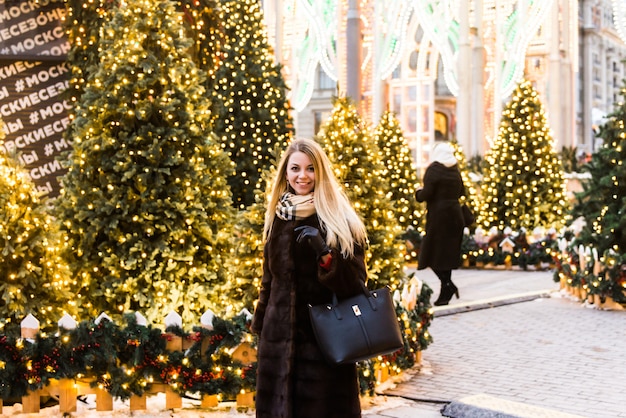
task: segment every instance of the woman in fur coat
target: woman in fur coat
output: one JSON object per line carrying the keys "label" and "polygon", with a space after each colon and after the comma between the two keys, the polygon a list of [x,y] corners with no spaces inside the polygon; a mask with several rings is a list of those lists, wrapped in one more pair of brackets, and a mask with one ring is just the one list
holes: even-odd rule
{"label": "woman in fur coat", "polygon": [[262,282],[251,328],[259,336],[256,399],[256,416],[268,418],[348,418],[361,416],[359,391],[356,365],[332,365],[325,361],[314,336],[308,313],[308,306],[331,302],[333,291],[340,298],[352,296],[362,291],[361,282],[365,283],[367,274],[364,258],[364,249],[367,242],[365,227],[337,182],[329,160],[318,143],[309,139],[299,139],[291,142],[278,164],[276,178],[269,194],[264,231],[264,261]]}
{"label": "woman in fur coat", "polygon": [[416,201],[427,203],[426,230],[424,238],[421,244],[418,262],[418,269],[431,268],[437,276],[441,283],[441,288],[439,296],[433,304],[436,306],[448,304],[454,294],[459,297],[458,287],[451,281],[451,272],[461,266],[461,248],[464,226],[463,213],[458,199],[466,193],[453,148],[448,142],[439,142],[433,147],[432,162],[427,168],[423,178],[423,187],[415,192]]}

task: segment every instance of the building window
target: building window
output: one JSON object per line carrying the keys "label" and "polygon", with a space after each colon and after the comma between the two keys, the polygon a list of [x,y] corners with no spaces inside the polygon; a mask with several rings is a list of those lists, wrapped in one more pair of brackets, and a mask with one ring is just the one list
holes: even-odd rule
{"label": "building window", "polygon": [[323,69],[319,65],[317,68],[317,79],[318,89],[323,90],[335,90],[337,83],[329,77]]}
{"label": "building window", "polygon": [[314,115],[314,131],[316,135],[319,131],[323,122],[324,115],[323,112],[319,111],[315,111],[313,117]]}

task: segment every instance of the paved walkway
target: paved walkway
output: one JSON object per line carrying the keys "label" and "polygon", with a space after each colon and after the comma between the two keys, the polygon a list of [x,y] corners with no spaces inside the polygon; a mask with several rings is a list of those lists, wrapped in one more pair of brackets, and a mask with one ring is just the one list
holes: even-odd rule
{"label": "paved walkway", "polygon": [[[435,317],[429,329],[435,341],[423,353],[421,369],[415,369],[400,383],[384,392],[390,400],[387,409],[372,408],[363,415],[368,418],[383,417],[405,418],[446,416],[453,417],[626,417],[626,311],[604,311],[585,306],[559,291],[551,272],[520,272],[504,270],[458,270],[453,273],[453,280],[460,289],[460,298],[448,306],[435,308]],[[417,277],[432,285],[435,298],[439,290],[437,279],[430,270],[417,272]],[[394,407],[391,399],[401,404]]]}

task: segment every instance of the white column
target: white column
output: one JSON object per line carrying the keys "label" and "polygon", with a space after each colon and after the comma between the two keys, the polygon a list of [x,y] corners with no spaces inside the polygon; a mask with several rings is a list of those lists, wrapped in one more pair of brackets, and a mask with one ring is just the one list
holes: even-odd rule
{"label": "white column", "polygon": [[460,20],[459,37],[459,52],[457,66],[457,70],[459,89],[456,112],[457,116],[456,136],[459,144],[467,144],[471,143],[471,134],[470,121],[472,113],[471,108],[472,104],[471,97],[471,52],[469,22],[469,0],[461,0],[459,3],[459,11],[458,15]]}
{"label": "white column", "polygon": [[552,10],[550,11],[548,28],[550,32],[548,39],[549,90],[548,95],[549,99],[547,107],[548,113],[548,122],[551,129],[557,145],[557,150],[561,148],[563,144],[563,132],[561,128],[562,111],[561,104],[566,99],[563,96],[563,80],[561,80],[561,66],[560,49],[561,35],[559,13],[559,1],[555,1],[552,6]]}
{"label": "white column", "polygon": [[483,155],[486,150],[484,127],[485,114],[484,91],[484,79],[485,53],[483,43],[483,0],[474,0],[474,21],[471,29],[473,42],[472,55],[471,97],[472,101],[470,120],[472,126],[470,140],[465,148],[465,152],[468,159],[476,155]]}
{"label": "white column", "polygon": [[373,53],[372,106],[372,123],[377,124],[383,112],[384,108],[385,99],[383,96],[383,82],[380,78],[380,69],[381,65],[380,58],[380,52],[383,46],[382,43],[382,36],[383,30],[379,16],[383,13],[381,2],[375,0],[374,5]]}
{"label": "white column", "polygon": [[582,103],[584,103],[582,111],[583,116],[582,125],[583,133],[582,131],[583,145],[586,151],[592,152],[593,139],[592,126],[592,115],[591,110],[593,106],[593,61],[594,39],[597,28],[594,28],[591,17],[591,7],[588,1],[583,1],[583,9],[582,48],[581,60],[583,61],[581,66],[583,70],[582,85],[581,83],[583,98]]}
{"label": "white column", "polygon": [[[575,92],[577,68],[575,66],[576,60],[572,58],[572,54],[578,54],[578,49],[572,51],[571,47],[572,43],[572,39],[577,39],[577,34],[572,32],[572,30],[578,31],[578,12],[577,1],[573,0],[561,0],[562,6],[562,18],[564,23],[563,38],[563,43],[566,53],[561,64],[561,78],[563,81],[564,100],[562,100],[563,106],[563,119],[561,129],[562,129],[563,141],[560,146],[577,146],[576,127],[576,96]],[[561,151],[560,147],[556,150]]]}
{"label": "white column", "polygon": [[359,5],[359,0],[349,0],[347,13],[346,38],[346,56],[347,78],[346,95],[352,99],[358,109],[361,95],[361,39],[362,35]]}
{"label": "white column", "polygon": [[283,51],[283,36],[284,38],[283,29],[283,0],[272,0],[276,3],[274,4],[275,22],[275,39],[274,51],[275,59],[277,63],[281,63],[283,58],[282,59]]}

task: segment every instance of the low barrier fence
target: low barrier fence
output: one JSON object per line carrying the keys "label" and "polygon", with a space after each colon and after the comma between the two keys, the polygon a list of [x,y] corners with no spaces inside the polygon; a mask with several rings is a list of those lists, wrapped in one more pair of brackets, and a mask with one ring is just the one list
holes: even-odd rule
{"label": "low barrier fence", "polygon": [[[114,399],[129,400],[131,411],[146,410],[148,396],[165,393],[165,409],[181,408],[184,394],[194,393],[199,397],[203,408],[217,407],[220,401],[236,401],[237,407],[250,407],[254,405],[256,354],[254,339],[247,331],[248,313],[244,312],[231,320],[223,320],[210,315],[189,333],[183,331],[181,317],[174,313],[165,318],[165,331],[146,325],[145,319],[139,314],[125,315],[125,326],[118,326],[104,314],[95,320],[78,323],[68,316],[61,319],[58,332],[51,336],[40,332],[38,320],[30,314],[21,322],[21,337],[0,336],[0,395],[1,399],[22,400],[22,413],[39,413],[42,396],[58,398],[61,414],[77,411],[77,398],[84,395],[95,395],[96,411],[113,411]],[[4,404],[0,401],[0,414]]]}

